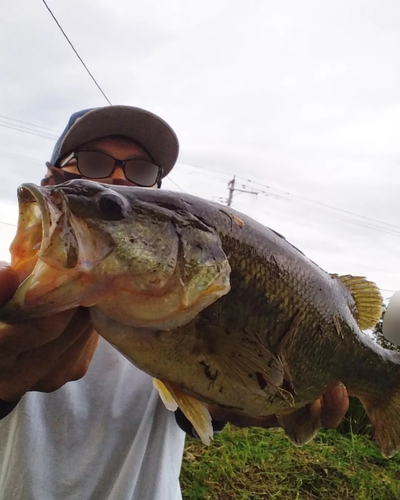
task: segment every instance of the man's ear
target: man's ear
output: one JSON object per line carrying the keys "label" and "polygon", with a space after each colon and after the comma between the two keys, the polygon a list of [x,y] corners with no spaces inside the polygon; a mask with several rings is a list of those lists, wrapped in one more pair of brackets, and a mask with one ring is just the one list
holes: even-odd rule
{"label": "man's ear", "polygon": [[55,166],[48,162],[46,162],[47,169],[47,173],[41,182],[41,186],[53,185],[57,185],[70,180],[76,179],[80,179],[81,177],[80,175],[71,173],[64,170]]}
{"label": "man's ear", "polygon": [[52,181],[52,169],[56,168],[51,164],[52,163],[46,162],[47,172],[43,178],[42,179],[40,184],[41,186],[45,186],[54,184]]}
{"label": "man's ear", "polygon": [[60,184],[66,180],[67,179],[62,179],[58,181],[57,182],[57,178],[53,175],[48,175],[50,176],[45,176],[41,181],[40,185],[43,186],[48,186],[53,185]]}
{"label": "man's ear", "polygon": [[58,182],[57,183],[57,179],[52,175],[48,176],[45,176],[41,181],[40,185],[43,186],[48,186],[53,185],[60,184],[65,181],[65,179],[61,180]]}

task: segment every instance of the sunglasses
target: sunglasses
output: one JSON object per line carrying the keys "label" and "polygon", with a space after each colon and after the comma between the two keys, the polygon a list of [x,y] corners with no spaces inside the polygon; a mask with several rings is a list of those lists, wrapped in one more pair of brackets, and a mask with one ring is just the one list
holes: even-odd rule
{"label": "sunglasses", "polygon": [[127,180],[141,187],[150,187],[160,182],[162,175],[162,168],[149,161],[141,159],[131,159],[123,160],[117,159],[110,155],[99,151],[83,150],[82,151],[74,152],[61,162],[59,166],[61,168],[65,167],[72,159],[76,159],[76,165],[79,172],[82,176],[92,179],[99,179],[111,177],[118,164],[121,167]]}

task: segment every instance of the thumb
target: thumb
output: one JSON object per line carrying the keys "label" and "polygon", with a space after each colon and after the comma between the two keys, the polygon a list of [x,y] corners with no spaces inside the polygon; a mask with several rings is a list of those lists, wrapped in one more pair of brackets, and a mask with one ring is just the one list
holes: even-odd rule
{"label": "thumb", "polygon": [[0,261],[0,306],[6,303],[13,295],[18,287],[19,283],[18,275],[11,267],[8,263]]}

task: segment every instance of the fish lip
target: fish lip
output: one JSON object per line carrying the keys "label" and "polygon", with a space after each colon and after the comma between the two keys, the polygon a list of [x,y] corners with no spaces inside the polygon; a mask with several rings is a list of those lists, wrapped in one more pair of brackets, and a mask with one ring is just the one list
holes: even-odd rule
{"label": "fish lip", "polygon": [[[20,266],[24,267],[24,260],[18,261],[18,249],[22,250],[22,254],[27,261],[32,260],[36,256],[36,263],[38,259],[43,258],[46,251],[51,245],[54,238],[54,231],[60,223],[63,228],[63,235],[62,237],[63,245],[66,250],[65,262],[63,262],[63,267],[70,268],[74,267],[77,262],[77,241],[69,222],[70,212],[68,205],[68,200],[62,191],[54,190],[50,192],[46,192],[46,188],[30,183],[24,183],[19,187],[17,192],[18,198],[20,215],[18,224],[16,237],[10,248],[11,255],[17,255],[13,262],[12,256],[12,266],[18,269]],[[38,231],[39,224],[41,228],[41,240],[36,234],[35,244],[31,247],[32,242],[30,238],[30,229]],[[74,252],[67,251],[68,248],[75,250]],[[32,266],[29,271],[34,271]],[[22,278],[27,276],[19,276]]]}
{"label": "fish lip", "polygon": [[32,272],[35,266],[44,245],[49,242],[51,221],[45,197],[40,187],[32,183],[24,183],[17,189],[17,194],[19,209],[19,215],[16,234],[10,246],[11,260],[11,265],[17,273],[20,283]]}
{"label": "fish lip", "polygon": [[[40,187],[32,183],[24,183],[18,188],[17,193],[20,211],[23,209],[24,205],[33,201],[35,202],[40,210],[40,214],[41,218],[40,220],[42,227],[42,242],[49,239],[50,221],[49,211],[47,210],[46,199],[42,192]],[[18,225],[19,226],[24,224],[25,228],[28,227],[23,223],[28,222],[23,219],[19,218]],[[20,228],[24,230],[24,227]],[[30,196],[28,199],[28,194]],[[18,231],[20,229],[18,226]]]}
{"label": "fish lip", "polygon": [[85,255],[92,257],[93,249],[92,240],[83,238],[85,227],[69,208],[68,197],[62,188],[38,186],[30,183],[24,183],[18,189],[19,216],[16,235],[10,247],[11,265],[16,272],[20,283],[13,297],[0,310],[0,317],[3,321],[12,322],[45,316],[81,305],[86,300],[85,289],[90,280],[85,273],[96,265],[97,261],[104,257],[110,250],[107,245],[94,253],[93,262],[86,262]]}

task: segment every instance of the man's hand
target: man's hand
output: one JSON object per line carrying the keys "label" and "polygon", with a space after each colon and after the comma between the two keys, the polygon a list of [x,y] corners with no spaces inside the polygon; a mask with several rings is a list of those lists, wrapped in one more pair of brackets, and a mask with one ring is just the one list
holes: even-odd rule
{"label": "man's hand", "polygon": [[[291,414],[293,417],[293,425],[295,425],[297,414],[299,418],[299,426],[303,424],[303,419],[306,418],[319,423],[318,427],[335,428],[339,425],[348,410],[349,400],[346,388],[340,383],[331,388],[322,396],[312,403],[306,406],[304,411],[297,410]],[[227,421],[239,427],[249,427],[254,426],[267,428],[280,427],[281,425],[276,415],[271,415],[264,418],[252,418],[243,416],[223,409],[217,406],[210,406],[209,408],[212,418],[219,421]]]}
{"label": "man's hand", "polygon": [[[7,401],[13,401],[19,399],[28,391],[52,392],[58,389],[66,383],[84,377],[99,341],[99,337],[91,325],[88,311],[82,307],[47,317],[25,322],[10,324],[0,322],[0,399]],[[0,263],[0,307],[10,299],[18,286],[18,279],[11,267],[4,263]]]}

